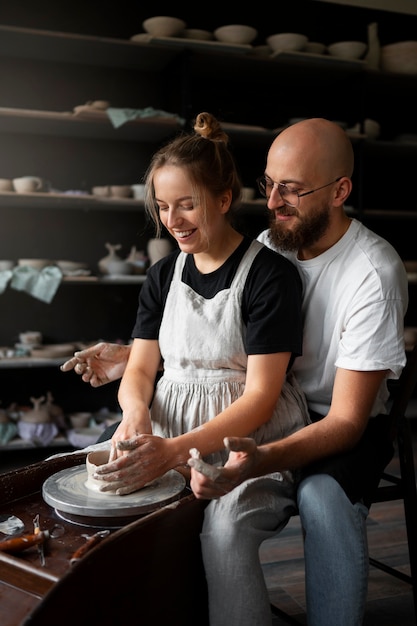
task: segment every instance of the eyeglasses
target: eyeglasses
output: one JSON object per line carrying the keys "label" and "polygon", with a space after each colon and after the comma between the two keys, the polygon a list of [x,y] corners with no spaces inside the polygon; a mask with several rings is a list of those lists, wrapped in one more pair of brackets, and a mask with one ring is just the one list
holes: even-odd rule
{"label": "eyeglasses", "polygon": [[264,175],[257,179],[258,188],[261,194],[268,199],[272,192],[273,188],[277,189],[284,203],[293,208],[298,208],[301,198],[331,185],[339,181],[343,177],[341,176],[331,182],[312,190],[302,193],[295,189],[292,189],[284,183],[276,183]]}

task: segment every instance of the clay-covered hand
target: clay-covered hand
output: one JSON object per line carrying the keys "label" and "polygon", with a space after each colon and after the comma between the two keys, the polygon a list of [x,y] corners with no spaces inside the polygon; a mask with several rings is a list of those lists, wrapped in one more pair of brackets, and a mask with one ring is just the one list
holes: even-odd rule
{"label": "clay-covered hand", "polygon": [[105,342],[100,342],[81,351],[75,352],[73,357],[67,361],[60,367],[61,371],[66,372],[73,370],[82,377],[83,382],[90,383],[91,387],[99,387],[113,381],[120,379],[124,372],[130,352],[130,345],[123,345]]}
{"label": "clay-covered hand", "polygon": [[259,452],[255,441],[250,438],[232,437],[228,437],[224,439],[225,448],[229,451],[229,457],[224,467],[215,467],[206,463],[199,458],[198,452],[194,449],[190,450],[191,457],[188,461],[188,464],[191,468],[191,477],[190,486],[197,499],[215,499],[220,497],[229,492],[234,488],[245,480],[254,476],[258,462]]}
{"label": "clay-covered hand", "polygon": [[115,491],[117,495],[127,495],[140,489],[150,482],[163,475],[177,464],[171,459],[170,450],[170,440],[149,434],[140,434],[125,440],[117,442],[117,449],[125,454],[112,461],[97,468],[94,478],[103,482],[100,492]]}

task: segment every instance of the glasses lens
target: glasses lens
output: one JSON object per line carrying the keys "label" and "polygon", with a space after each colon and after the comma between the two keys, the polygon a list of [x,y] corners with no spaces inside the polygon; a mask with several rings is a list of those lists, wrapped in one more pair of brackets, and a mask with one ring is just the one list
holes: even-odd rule
{"label": "glasses lens", "polygon": [[268,193],[267,188],[267,184],[266,180],[264,176],[262,176],[257,179],[257,182],[260,193],[265,197],[269,197],[268,196],[270,193],[270,188]]}
{"label": "glasses lens", "polygon": [[299,197],[297,192],[290,189],[283,183],[278,183],[278,189],[280,193],[282,199],[286,205],[294,208],[298,207],[299,201]]}

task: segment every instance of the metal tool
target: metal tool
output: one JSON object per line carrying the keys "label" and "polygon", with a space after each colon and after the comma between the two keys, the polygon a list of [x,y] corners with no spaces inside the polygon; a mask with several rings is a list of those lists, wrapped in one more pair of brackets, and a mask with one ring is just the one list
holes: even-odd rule
{"label": "metal tool", "polygon": [[84,534],[85,535],[81,535],[87,539],[84,545],[74,552],[70,560],[70,564],[73,565],[77,563],[90,549],[99,543],[102,539],[106,537],[110,534],[110,530],[106,530],[98,531],[92,536]]}
{"label": "metal tool", "polygon": [[[41,566],[45,568],[45,560],[44,549],[43,540],[42,542],[38,544],[38,551],[40,559]],[[43,532],[40,530],[39,515],[38,513],[33,520],[34,528],[34,534],[37,535]],[[49,537],[49,533],[48,531],[48,535]]]}

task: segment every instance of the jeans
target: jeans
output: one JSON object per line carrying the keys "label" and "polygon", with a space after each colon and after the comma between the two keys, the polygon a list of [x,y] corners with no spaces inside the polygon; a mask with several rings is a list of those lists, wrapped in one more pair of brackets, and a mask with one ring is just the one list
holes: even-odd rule
{"label": "jeans", "polygon": [[[291,515],[297,514],[295,485],[286,479],[278,480],[270,476],[247,481],[220,499],[211,501],[207,507],[201,537],[202,552],[208,586],[210,626],[272,626],[272,617],[268,594],[259,557],[259,546],[266,539],[275,535],[285,527]],[[299,511],[305,535],[306,583],[308,626],[359,626],[362,622],[367,593],[368,561],[366,525],[367,508],[361,503],[352,504],[336,480],[326,474],[317,474],[304,479],[299,485],[297,494]]]}
{"label": "jeans", "polygon": [[290,517],[296,513],[295,486],[292,481],[268,476],[247,481],[219,499],[210,501],[206,508],[201,538],[202,552],[208,587],[210,626],[271,626],[272,618],[269,599],[259,555],[260,544],[266,539],[273,536],[287,524]]}
{"label": "jeans", "polygon": [[301,523],[305,534],[304,541],[306,580],[307,621],[310,626],[360,626],[363,621],[367,592],[368,572],[369,568],[366,520],[368,509],[361,503],[352,504],[336,480],[327,474],[316,474],[305,479],[299,484],[297,497]]}

